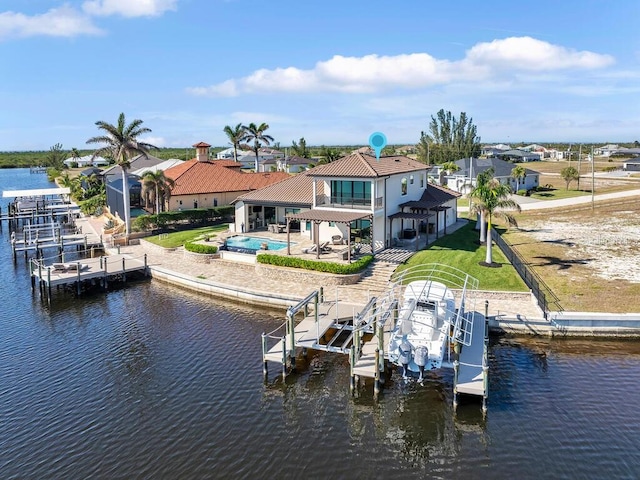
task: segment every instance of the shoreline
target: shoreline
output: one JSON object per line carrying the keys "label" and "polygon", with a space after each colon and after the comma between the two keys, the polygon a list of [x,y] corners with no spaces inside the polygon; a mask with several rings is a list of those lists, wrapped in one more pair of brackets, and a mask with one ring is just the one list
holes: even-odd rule
{"label": "shoreline", "polygon": [[[147,255],[151,277],[155,280],[219,299],[279,311],[284,315],[287,307],[295,304],[314,290],[322,288],[327,298],[339,297],[342,301],[364,305],[370,297],[382,292],[359,288],[358,284],[348,285],[336,285],[332,274],[322,274],[318,285],[311,287],[304,279],[304,272],[292,271],[290,275],[296,277],[295,281],[284,281],[288,274],[280,275],[278,280],[266,277],[252,264],[239,264],[218,259],[207,262],[196,262],[192,254],[188,254],[182,249],[164,250],[141,239],[140,244],[121,247],[120,252],[135,257]],[[531,292],[511,292],[479,291],[475,293],[476,311],[484,315],[485,302],[488,302],[489,330],[494,334],[528,335],[554,337],[598,337],[627,338],[640,337],[640,315],[585,312],[550,312],[547,320]],[[116,249],[106,249],[106,253],[114,253]],[[318,272],[313,272],[314,280],[318,280]],[[389,278],[378,279],[385,284]]]}

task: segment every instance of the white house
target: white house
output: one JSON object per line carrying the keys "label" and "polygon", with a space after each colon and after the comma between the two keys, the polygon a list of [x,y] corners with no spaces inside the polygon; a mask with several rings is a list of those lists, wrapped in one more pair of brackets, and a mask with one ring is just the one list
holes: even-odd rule
{"label": "white house", "polygon": [[[403,156],[377,157],[360,153],[354,153],[331,163],[315,167],[276,184],[242,195],[236,199],[235,231],[244,231],[265,228],[270,224],[288,224],[291,229],[299,230],[300,235],[318,242],[328,241],[335,237],[371,245],[373,253],[393,245],[398,238],[419,236],[421,232],[436,233],[455,223],[457,216],[456,199],[458,195],[445,189],[427,184],[427,165]],[[441,194],[433,196],[436,190]]]}
{"label": "white house", "polygon": [[83,168],[91,165],[98,166],[107,166],[110,162],[106,159],[102,157],[98,156],[94,158],[90,155],[80,157],[76,158],[71,157],[66,159],[63,163],[69,168],[71,168],[71,165],[76,164],[78,168]]}
{"label": "white house", "polygon": [[[263,163],[268,160],[274,160],[284,158],[284,153],[278,150],[267,148],[260,148],[258,151],[258,171],[264,172],[265,171],[270,171],[270,167],[262,168]],[[237,161],[241,164],[243,169],[254,169],[256,158],[254,151],[241,150],[237,150]],[[217,152],[216,159],[234,159],[234,152],[233,147]]]}
{"label": "white house", "polygon": [[260,171],[262,172],[277,171],[289,173],[298,173],[306,170],[310,168],[312,164],[318,163],[318,160],[311,159],[295,156],[291,156],[289,157],[281,157],[265,160],[260,165]]}
{"label": "white house", "polygon": [[539,173],[529,169],[525,169],[525,177],[519,180],[512,177],[512,172],[516,165],[512,163],[496,158],[481,159],[475,158],[470,159],[468,158],[453,162],[460,167],[458,171],[448,173],[444,176],[443,185],[452,190],[464,194],[468,194],[476,186],[478,174],[491,168],[494,170],[494,178],[498,179],[501,183],[510,185],[513,191],[523,190],[529,190],[539,186]]}

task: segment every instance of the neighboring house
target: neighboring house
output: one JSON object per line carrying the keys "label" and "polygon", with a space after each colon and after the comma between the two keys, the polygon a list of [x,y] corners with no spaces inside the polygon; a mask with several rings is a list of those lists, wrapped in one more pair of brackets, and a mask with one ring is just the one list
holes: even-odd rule
{"label": "neighboring house", "polygon": [[542,159],[543,153],[541,152],[532,152],[526,151],[519,149],[511,149],[509,150],[503,151],[494,155],[496,157],[505,160],[509,160],[513,162],[524,162],[539,161]]}
{"label": "neighboring house", "polygon": [[289,178],[288,174],[283,172],[263,173],[245,173],[240,170],[240,165],[232,160],[208,160],[208,145],[197,147],[197,157],[181,164],[165,170],[165,175],[176,183],[171,191],[171,197],[169,203],[169,210],[177,210],[212,207],[228,205],[240,195],[272,184]]}
{"label": "neighboring house", "polygon": [[633,171],[640,171],[640,157],[634,157],[623,163],[623,170],[626,171],[632,172]]}
{"label": "neighboring house", "polygon": [[[258,159],[259,171],[270,171],[270,167],[263,168],[264,161],[276,160],[285,157],[284,153],[278,150],[267,148],[260,148],[258,151]],[[255,169],[255,153],[252,151],[242,150],[238,150],[237,155],[237,160],[243,169]],[[217,153],[217,159],[224,160],[234,160],[234,153],[233,148],[229,148]]]}
{"label": "neighboring house", "polygon": [[183,163],[183,160],[175,159],[168,159],[156,165],[149,167],[142,167],[132,171],[131,170],[130,174],[142,178],[146,172],[150,172],[165,171],[170,168]]}
{"label": "neighboring house", "polygon": [[640,154],[640,148],[632,148],[620,147],[620,148],[610,153],[610,156],[625,157],[634,157]]}
{"label": "neighboring house", "polygon": [[[230,147],[217,153],[216,158],[220,160],[234,160],[234,148]],[[245,156],[250,156],[255,154],[252,151],[242,150],[238,148],[237,153],[238,158]],[[255,160],[255,155],[254,158]]]}
{"label": "neighboring house", "polygon": [[597,156],[609,157],[614,152],[620,149],[619,145],[615,144],[608,144],[594,149],[594,155]]}
{"label": "neighboring house", "polygon": [[485,145],[481,147],[481,151],[480,155],[483,157],[492,157],[512,148],[508,145],[502,144],[497,144],[495,145]]}
{"label": "neighboring house", "polygon": [[[236,212],[235,225],[236,231],[259,229],[273,223],[289,223],[290,229],[299,230],[301,235],[319,242],[328,241],[335,237],[370,243],[374,253],[393,245],[395,239],[402,238],[406,230],[415,233],[427,230],[428,224],[432,224],[433,231],[438,232],[455,222],[457,217],[456,194],[439,195],[427,181],[427,165],[403,156],[382,156],[378,162],[375,156],[359,153],[354,153],[328,164],[321,165],[265,188],[239,196],[235,202]],[[439,188],[438,192],[447,190]]]}
{"label": "neighboring house", "polygon": [[516,165],[512,163],[496,158],[480,159],[476,158],[468,159],[459,160],[455,162],[460,169],[444,176],[443,185],[452,190],[464,194],[468,194],[476,185],[477,175],[482,172],[490,168],[494,168],[494,177],[500,181],[500,183],[510,185],[513,191],[524,189],[529,190],[539,186],[539,173],[529,169],[525,169],[526,174],[524,179],[519,182],[511,176],[511,172]]}
{"label": "neighboring house", "polygon": [[289,173],[298,173],[311,168],[311,165],[317,163],[318,159],[309,159],[297,156],[293,156],[289,157],[284,157],[266,160],[260,165],[261,171],[265,172],[274,171],[279,171]]}
{"label": "neighboring house", "polygon": [[[102,171],[103,176],[106,189],[106,199],[108,208],[113,215],[117,214],[124,219],[122,175],[122,170],[120,166],[116,164]],[[162,163],[163,160],[151,155],[145,156],[139,155],[131,159],[130,163],[130,167],[127,173],[127,182],[129,190],[130,202],[130,207],[141,207],[142,203],[141,192],[142,188],[139,176],[133,174],[132,172],[140,170],[146,170]]]}
{"label": "neighboring house", "polygon": [[88,155],[77,158],[71,157],[66,159],[63,163],[69,168],[71,168],[71,165],[76,164],[78,168],[82,168],[93,165],[96,166],[107,166],[110,162],[106,159],[99,156],[92,158],[92,155]]}

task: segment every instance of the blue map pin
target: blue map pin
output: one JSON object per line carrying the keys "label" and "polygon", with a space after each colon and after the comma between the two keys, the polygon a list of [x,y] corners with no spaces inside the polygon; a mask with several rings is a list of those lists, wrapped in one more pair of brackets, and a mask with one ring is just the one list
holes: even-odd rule
{"label": "blue map pin", "polygon": [[381,152],[387,144],[387,138],[383,133],[379,132],[375,132],[370,135],[369,140],[369,144],[376,154],[376,158],[379,162]]}

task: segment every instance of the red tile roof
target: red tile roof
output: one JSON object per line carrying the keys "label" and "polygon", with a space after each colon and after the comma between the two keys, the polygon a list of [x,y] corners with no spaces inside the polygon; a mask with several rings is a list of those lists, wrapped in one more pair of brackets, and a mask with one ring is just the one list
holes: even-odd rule
{"label": "red tile roof", "polygon": [[313,176],[326,177],[347,177],[374,178],[397,174],[423,170],[426,171],[428,166],[417,161],[401,155],[388,156],[381,156],[378,161],[375,156],[356,152],[328,164],[318,166],[310,171]]}
{"label": "red tile roof", "polygon": [[196,148],[201,147],[211,147],[211,145],[210,145],[205,142],[200,142],[193,145],[192,146]]}
{"label": "red tile roof", "polygon": [[[253,204],[267,203],[275,205],[283,205],[300,206],[310,208],[313,202],[313,181],[309,174],[311,171],[307,171],[291,176],[285,180],[257,190],[239,196],[235,201],[242,201]],[[318,185],[319,190],[322,190],[322,186]],[[317,191],[318,195],[324,192]]]}
{"label": "red tile roof", "polygon": [[[239,196],[235,201],[244,201],[248,203],[269,203],[275,205],[282,205],[311,206],[313,202],[313,177],[341,177],[374,178],[394,174],[425,170],[429,167],[424,164],[403,156],[397,156],[381,157],[379,163],[374,156],[356,153],[337,160],[329,164],[321,165],[293,176],[283,181],[262,189],[250,192]],[[316,186],[318,195],[323,194],[321,181]]]}
{"label": "red tile roof", "polygon": [[182,195],[229,192],[242,192],[262,188],[290,177],[287,173],[281,172],[259,173],[244,173],[233,167],[237,165],[234,161],[231,169],[226,166],[226,161],[198,161],[194,159],[166,170],[165,175],[174,180],[175,184],[172,190],[172,195]]}

